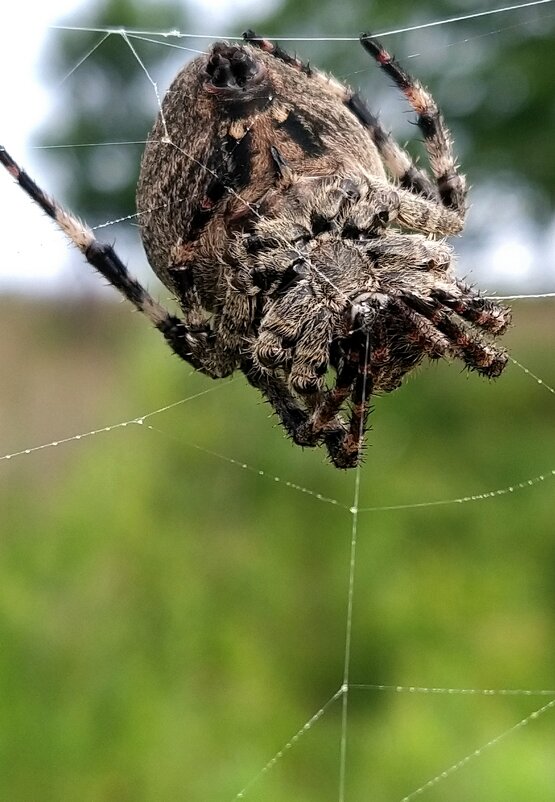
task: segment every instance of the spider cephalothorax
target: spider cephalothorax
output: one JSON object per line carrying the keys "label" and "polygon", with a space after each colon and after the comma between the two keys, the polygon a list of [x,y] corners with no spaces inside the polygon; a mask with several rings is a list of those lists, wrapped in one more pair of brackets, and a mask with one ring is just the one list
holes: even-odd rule
{"label": "spider cephalothorax", "polygon": [[[150,265],[178,299],[183,317],[170,315],[131,277],[110,246],[99,244],[92,234],[39,189],[2,149],[0,159],[24,188],[56,220],[96,268],[149,317],[178,355],[210,377],[223,377],[238,369],[262,392],[295,442],[306,447],[324,443],[335,466],[346,468],[358,465],[371,394],[392,391],[422,359],[453,355],[484,376],[495,377],[505,368],[507,356],[482,335],[501,335],[509,322],[509,311],[480,296],[454,276],[451,247],[443,239],[462,230],[465,212],[465,181],[457,170],[448,132],[431,96],[370,35],[363,35],[360,42],[401,89],[416,112],[430,163],[430,178],[384,130],[357,94],[248,31],[242,44],[217,43],[178,73],[167,94],[143,155],[137,198],[141,233]],[[352,403],[346,420],[344,406]]]}

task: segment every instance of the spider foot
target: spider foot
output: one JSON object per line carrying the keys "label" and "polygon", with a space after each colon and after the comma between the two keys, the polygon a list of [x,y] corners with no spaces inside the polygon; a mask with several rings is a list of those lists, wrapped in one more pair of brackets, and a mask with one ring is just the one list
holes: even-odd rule
{"label": "spider foot", "polygon": [[456,286],[462,293],[462,297],[454,297],[445,292],[437,290],[431,295],[460,316],[474,325],[496,336],[504,334],[511,322],[512,314],[510,309],[496,303],[492,300],[473,292],[472,288],[457,280]]}
{"label": "spider foot", "polygon": [[[450,308],[446,308],[443,304],[432,298],[427,298],[407,293],[402,296],[402,303],[415,312],[420,320],[425,317],[437,331],[447,339],[447,351],[461,358],[470,369],[490,378],[496,378],[503,372],[508,360],[506,352],[487,342],[479,335],[473,335],[454,319]],[[468,319],[468,315],[475,316],[475,311],[471,312],[469,307],[461,307],[461,315]],[[485,328],[491,324],[487,322]]]}
{"label": "spider foot", "polygon": [[335,432],[326,437],[325,443],[331,463],[337,468],[346,470],[357,467],[364,460],[364,451],[365,445],[361,443],[360,439],[349,432]]}

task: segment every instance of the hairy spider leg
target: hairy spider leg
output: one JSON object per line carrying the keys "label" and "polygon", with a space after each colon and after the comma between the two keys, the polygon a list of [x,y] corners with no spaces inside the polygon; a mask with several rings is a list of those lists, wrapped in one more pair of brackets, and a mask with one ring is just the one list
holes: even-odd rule
{"label": "hairy spider leg", "polygon": [[[384,363],[388,361],[389,351],[386,338],[386,332],[379,314],[379,301],[371,299],[365,312],[356,316],[354,329],[344,343],[334,343],[336,353],[332,361],[338,366],[334,386],[312,400],[312,414],[301,431],[301,436],[309,442],[323,437],[331,460],[336,467],[345,469],[356,467],[362,459],[362,450],[373,389]],[[341,408],[350,396],[352,403],[348,424],[338,424]]]}
{"label": "hairy spider leg", "polygon": [[99,242],[92,231],[76,217],[43,191],[13,159],[4,147],[0,146],[0,162],[26,193],[57,225],[71,242],[82,252],[86,260],[141,312],[142,312],[161,333],[174,352],[199,371],[215,377],[210,371],[210,359],[213,349],[213,336],[207,326],[192,327],[187,325],[184,321],[173,315],[149,294],[147,290],[131,275],[111,245]]}
{"label": "hairy spider leg", "polygon": [[[334,461],[340,444],[347,435],[347,428],[336,414],[330,414],[327,420],[327,425],[325,429],[313,434],[309,421],[309,415],[306,409],[301,406],[297,397],[293,395],[286,382],[274,373],[259,369],[251,360],[244,359],[241,364],[241,368],[250,384],[262,393],[277,415],[281,423],[294,443],[302,447],[316,447],[323,440],[327,448],[331,460],[338,467],[353,467],[353,465],[340,465]],[[316,396],[311,394],[302,399],[310,404],[314,404]],[[350,393],[348,388],[346,393],[342,395],[340,406]],[[340,410],[337,406],[336,413]]]}
{"label": "hairy spider leg", "polygon": [[418,195],[422,195],[430,200],[439,201],[439,196],[436,188],[424,170],[416,165],[406,150],[399,145],[391,134],[383,128],[378,117],[373,114],[359,93],[351,92],[345,86],[345,104],[367,130],[382,159],[390,173],[400,186]]}
{"label": "hairy spider leg", "polygon": [[358,369],[351,395],[352,406],[347,430],[344,436],[338,444],[337,450],[331,458],[335,466],[344,469],[355,467],[360,463],[362,458],[373,387],[372,368],[369,343],[370,339],[370,333],[365,333],[359,352]]}
{"label": "hairy spider leg", "polygon": [[467,366],[481,374],[491,378],[499,376],[507,364],[508,358],[506,354],[478,337],[474,337],[452,319],[451,312],[438,302],[407,293],[400,296],[403,303],[416,312],[430,320],[436,329],[447,337],[454,352],[461,355]]}
{"label": "hairy spider leg", "polygon": [[354,92],[347,86],[302,62],[298,57],[290,55],[277,44],[256,35],[253,30],[249,30],[242,35],[245,40],[316,80],[319,80],[336,89],[346,107],[352,112],[366,129],[390,173],[398,181],[400,186],[435,201],[440,199],[436,188],[425,171],[416,166],[410,156],[381,125],[378,118],[373,115],[360,95]]}
{"label": "hairy spider leg", "polygon": [[464,177],[459,173],[453,151],[451,135],[443,120],[439,110],[431,95],[420,82],[404,70],[401,66],[371,34],[365,33],[360,36],[360,41],[365,50],[372,56],[387,75],[392,78],[417,114],[417,123],[423,135],[431,169],[437,183],[440,198],[444,206],[455,211],[463,220],[466,210],[466,183]]}
{"label": "hairy spider leg", "polygon": [[469,286],[457,280],[456,285],[462,293],[461,297],[450,296],[447,292],[440,290],[433,290],[430,295],[465,319],[495,336],[503,334],[511,322],[511,310],[499,305],[490,299],[475,294]]}
{"label": "hairy spider leg", "polygon": [[350,395],[358,370],[358,364],[360,359],[358,346],[350,343],[339,365],[334,386],[327,390],[306,400],[312,409],[311,415],[302,431],[302,438],[308,442],[317,442],[326,431],[330,436],[330,446],[334,452],[345,436],[347,431],[344,425],[337,426],[334,422],[339,414],[343,405]]}
{"label": "hairy spider leg", "polygon": [[262,393],[277,415],[281,423],[295,443],[307,446],[316,445],[318,443],[300,443],[298,439],[298,433],[306,423],[308,419],[308,414],[291,392],[284,380],[275,374],[261,369],[250,359],[246,357],[241,361],[241,369],[250,384]]}

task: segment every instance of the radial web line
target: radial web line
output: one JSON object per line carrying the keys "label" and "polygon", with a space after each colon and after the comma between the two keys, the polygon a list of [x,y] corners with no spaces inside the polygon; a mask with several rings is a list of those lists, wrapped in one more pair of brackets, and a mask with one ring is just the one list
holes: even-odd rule
{"label": "radial web line", "polygon": [[[492,36],[496,36],[508,31],[512,31],[546,20],[550,20],[555,16],[554,12],[543,15],[537,19],[521,21],[513,24],[492,29],[483,33],[472,36],[467,36],[463,39],[457,40],[444,44],[434,44],[434,53],[440,53],[459,46],[464,45]],[[347,82],[349,78],[363,74],[369,73],[372,69],[372,64],[363,68],[346,73],[342,73],[340,77],[343,82]],[[416,53],[403,54],[403,62],[422,57],[422,52],[414,52]],[[497,296],[497,300],[501,300],[501,296]]]}
{"label": "radial web line", "polygon": [[122,38],[126,43],[151,84],[157,101],[159,112],[166,138],[169,138],[167,126],[162,107],[162,101],[157,82],[153,79],[145,65],[131,42],[129,37],[126,32],[122,30],[120,34]]}
{"label": "radial web line", "polygon": [[[446,51],[457,46],[464,45],[492,36],[501,34],[508,31],[512,31],[546,20],[551,20],[554,15],[553,11],[536,19],[525,20],[509,25],[496,28],[474,36],[470,36],[441,45],[434,47],[434,52]],[[415,53],[407,55],[403,55],[403,61],[420,57],[422,53]]]}
{"label": "radial web line", "polygon": [[174,203],[178,204],[185,199],[179,197],[176,201],[172,201],[151,207],[147,210],[135,212],[116,218],[104,222],[90,227],[92,231],[100,230],[122,222],[127,222],[138,219],[144,215],[150,214],[155,211],[168,208]]}
{"label": "radial web line", "polygon": [[516,366],[523,372],[532,379],[539,385],[545,388],[549,392],[555,396],[555,390],[542,379],[514,358],[511,356],[509,356],[510,361]]}
{"label": "radial web line", "polygon": [[437,687],[392,685],[386,684],[372,684],[356,683],[349,686],[351,690],[381,691],[408,694],[437,695],[486,696],[490,697],[499,696],[506,696],[527,697],[542,696],[555,697],[555,689],[518,689],[463,688]]}
{"label": "radial web line", "polygon": [[482,746],[477,748],[461,759],[425,783],[414,791],[402,798],[401,802],[409,802],[449,777],[475,759],[482,756],[486,751],[494,746],[511,734],[523,728],[549,710],[555,708],[555,699],[552,700],[522,719],[516,724],[501,733],[490,740]]}
{"label": "radial web line", "polygon": [[136,40],[155,44],[161,46],[175,49],[200,55],[204,55],[206,51],[196,49],[161,40],[148,37],[127,32],[127,36]]}
{"label": "radial web line", "polygon": [[89,50],[74,66],[61,80],[58,84],[58,88],[76,72],[79,68],[111,35],[111,32],[106,32]]}
{"label": "radial web line", "polygon": [[[158,36],[166,38],[190,38],[210,40],[223,39],[232,41],[243,38],[234,34],[200,34],[180,31],[176,29],[162,31],[125,28],[60,25],[50,25],[48,29],[81,32],[112,33],[122,35],[145,36]],[[406,27],[377,32],[375,36],[382,37],[420,30],[494,15],[553,3],[555,0],[534,0],[528,2],[460,15]],[[346,37],[328,36],[279,36],[280,42],[297,41],[324,42],[359,42],[359,36]]]}
{"label": "radial web line", "polygon": [[44,150],[67,149],[97,147],[122,146],[137,145],[146,145],[148,140],[137,140],[135,141],[123,141],[105,142],[83,143],[54,144],[50,145],[36,145],[30,146],[30,150]]}
{"label": "radial web line", "polygon": [[135,418],[113,424],[86,432],[62,438],[43,444],[0,456],[0,461],[7,461],[19,456],[25,455],[66,444],[70,442],[82,440],[99,434],[113,431],[117,429],[124,428],[133,424],[142,425],[145,420],[200,397],[220,389],[225,385],[219,384],[208,388],[178,401],[174,402]]}
{"label": "radial web line", "polygon": [[244,798],[255,783],[256,783],[276,765],[295,744],[299,741],[301,737],[319,721],[333,704],[343,693],[343,688],[339,688],[334,694],[295,734],[265,765],[255,776],[233,798],[232,802]]}
{"label": "radial web line", "polygon": [[[353,501],[350,511],[352,517],[349,568],[348,591],[345,640],[343,678],[341,689],[342,697],[341,733],[340,744],[339,786],[338,802],[345,802],[347,744],[349,686],[351,655],[353,610],[356,561],[356,551],[358,535],[358,518],[361,476],[361,464],[360,453],[362,448],[366,415],[364,414],[360,418],[359,431],[359,459],[356,468]],[[369,358],[369,332],[367,332],[365,344],[364,373],[361,404],[364,408],[367,400],[367,369]]]}
{"label": "radial web line", "polygon": [[414,509],[459,504],[480,501],[510,494],[516,491],[529,488],[547,480],[555,478],[555,469],[551,469],[545,473],[526,480],[521,481],[505,487],[480,493],[455,498],[435,500],[424,502],[419,502],[396,504],[373,506],[359,509],[359,513],[390,511]]}
{"label": "radial web line", "polygon": [[532,299],[536,299],[555,298],[555,292],[547,292],[543,293],[531,293],[527,294],[507,295],[489,295],[484,297],[490,300],[513,300]]}
{"label": "radial web line", "polygon": [[316,491],[289,480],[268,472],[262,469],[256,468],[247,463],[194,443],[185,442],[166,432],[151,425],[146,426],[158,434],[200,452],[225,462],[274,483],[303,494],[312,497],[317,500],[337,507],[344,510],[350,509],[338,500],[334,498],[326,496]]}
{"label": "radial web line", "polygon": [[376,34],[381,37],[416,31],[428,28],[470,20],[482,17],[492,16],[496,14],[510,12],[541,5],[551,4],[555,0],[532,0],[531,2],[521,3],[483,11],[470,13],[465,15],[460,15],[444,19],[402,28],[390,30]]}

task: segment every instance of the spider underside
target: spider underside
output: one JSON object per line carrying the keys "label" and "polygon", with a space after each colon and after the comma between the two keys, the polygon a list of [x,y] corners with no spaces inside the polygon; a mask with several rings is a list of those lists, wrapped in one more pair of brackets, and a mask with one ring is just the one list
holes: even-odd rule
{"label": "spider underside", "polygon": [[508,360],[492,340],[509,325],[510,311],[481,296],[454,275],[452,250],[444,238],[462,231],[466,208],[466,184],[456,165],[449,133],[431,96],[369,34],[361,35],[361,43],[406,96],[423,135],[431,176],[418,166],[384,129],[356,93],[249,31],[241,44],[217,43],[179,72],[166,95],[143,156],[136,199],[143,241],[150,265],[178,300],[183,316],[172,316],[131,276],[111,246],[98,242],[90,230],[41,190],[1,147],[0,161],[38,204],[53,218],[97,270],[153,322],[175,353],[201,372],[218,379],[239,369],[270,403],[288,434],[299,446],[325,446],[335,467],[350,468],[360,463],[371,395],[392,391],[421,360],[453,356],[486,377],[498,377]]}

